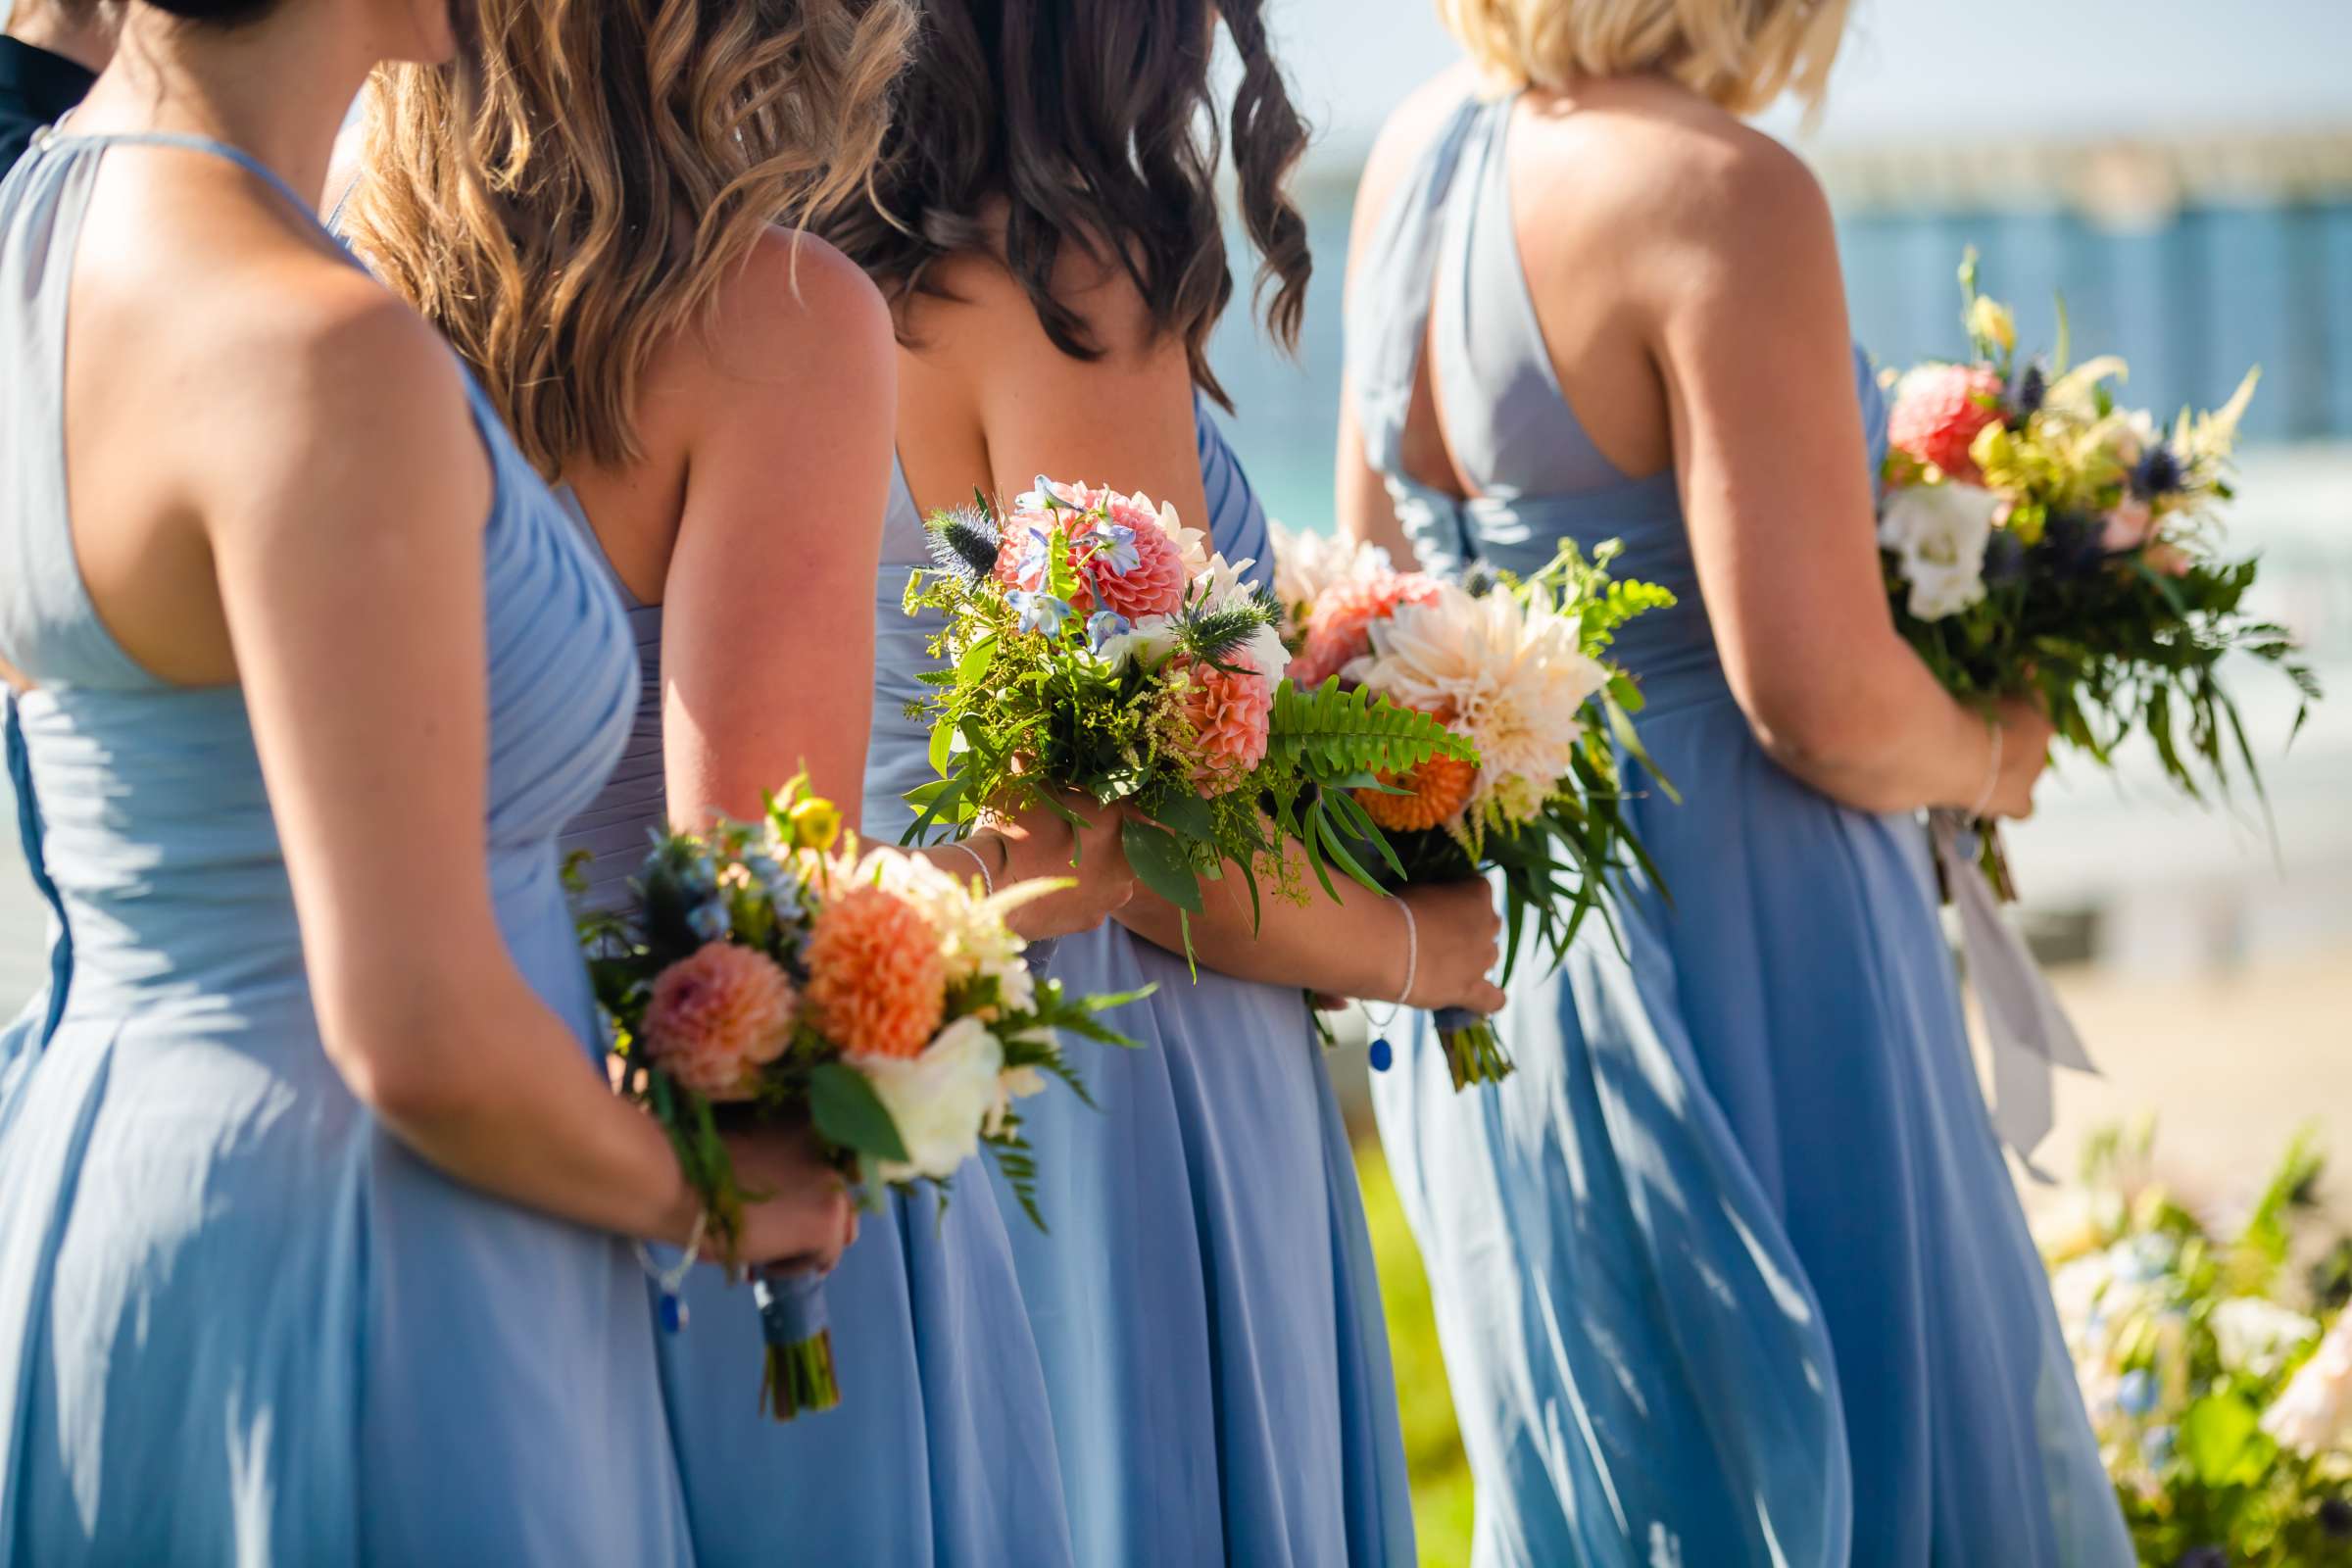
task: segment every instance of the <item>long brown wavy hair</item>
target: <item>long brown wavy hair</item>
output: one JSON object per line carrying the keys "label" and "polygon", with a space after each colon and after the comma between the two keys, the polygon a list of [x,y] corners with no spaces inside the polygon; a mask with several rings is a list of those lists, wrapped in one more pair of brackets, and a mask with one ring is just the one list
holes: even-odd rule
{"label": "long brown wavy hair", "polygon": [[[926,0],[923,38],[900,87],[900,118],[888,136],[871,202],[845,205],[823,230],[872,275],[897,307],[915,294],[944,295],[931,270],[942,259],[969,252],[997,257],[1022,284],[1048,336],[1062,353],[1088,360],[1101,354],[1082,318],[1054,294],[1055,268],[1066,246],[1125,271],[1144,298],[1155,328],[1185,342],[1195,383],[1231,409],[1205,359],[1206,338],[1234,293],[1219,218],[1216,177],[1229,125],[1243,225],[1261,260],[1255,290],[1271,333],[1295,347],[1311,266],[1304,222],[1287,187],[1309,136],[1270,47],[1261,0]],[[1225,126],[1218,122],[1210,71],[1215,26],[1221,18],[1242,66]],[[1001,232],[990,221],[998,202],[1006,208]]]}
{"label": "long brown wavy hair", "polygon": [[436,322],[476,372],[527,457],[550,477],[582,454],[607,466],[637,461],[637,389],[656,349],[671,332],[703,322],[727,273],[745,262],[770,224],[808,225],[867,189],[889,122],[891,93],[915,27],[911,0],[472,0],[482,68],[468,108],[459,79],[446,68],[388,66],[372,81],[362,175],[346,208],[345,232],[387,283]]}

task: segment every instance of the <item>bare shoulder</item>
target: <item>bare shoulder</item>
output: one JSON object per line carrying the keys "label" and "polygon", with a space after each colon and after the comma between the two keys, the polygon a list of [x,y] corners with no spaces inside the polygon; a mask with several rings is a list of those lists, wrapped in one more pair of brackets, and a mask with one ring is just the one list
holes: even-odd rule
{"label": "bare shoulder", "polygon": [[1386,208],[1418,160],[1450,116],[1465,100],[1481,91],[1481,80],[1475,70],[1465,63],[1454,65],[1412,91],[1387,116],[1369,153],[1359,182],[1355,207],[1355,231],[1359,238]]}
{"label": "bare shoulder", "polygon": [[722,282],[714,301],[711,336],[718,344],[808,358],[804,363],[838,364],[845,358],[859,364],[887,360],[893,338],[888,311],[878,288],[847,255],[815,234],[771,226],[761,235],[742,265]]}
{"label": "bare shoulder", "polygon": [[420,515],[480,522],[487,506],[459,509],[428,505],[438,487],[455,500],[486,490],[486,465],[457,360],[430,324],[362,271],[324,255],[263,256],[217,288],[211,311],[177,313],[196,325],[173,334],[164,362],[202,367],[204,392],[184,432],[193,491],[216,502],[204,509],[222,526],[242,517],[301,514],[317,527],[372,514],[372,509],[348,505],[349,497],[384,494],[414,496]]}
{"label": "bare shoulder", "polygon": [[1572,104],[1532,96],[1513,138],[1515,188],[1557,197],[1559,211],[1583,214],[1590,224],[1617,237],[1743,249],[1794,235],[1827,234],[1830,225],[1828,202],[1812,170],[1788,147],[1725,111],[1679,89],[1642,79],[1595,83]]}

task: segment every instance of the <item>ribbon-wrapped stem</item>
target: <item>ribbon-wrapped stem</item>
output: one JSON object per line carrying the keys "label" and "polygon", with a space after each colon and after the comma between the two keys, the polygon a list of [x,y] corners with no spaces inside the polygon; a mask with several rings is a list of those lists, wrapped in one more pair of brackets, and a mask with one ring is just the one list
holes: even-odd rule
{"label": "ribbon-wrapped stem", "polygon": [[2033,1154],[2054,1124],[2053,1067],[2095,1073],[2096,1069],[2027,946],[2000,912],[2002,891],[2012,896],[2006,861],[1988,829],[1958,811],[1930,812],[1931,839],[1942,891],[1958,916],[1967,979],[1977,997],[1991,1051],[1995,1129],[2037,1181],[2050,1179],[2034,1161]]}
{"label": "ribbon-wrapped stem", "polygon": [[1442,1007],[1432,1015],[1456,1092],[1474,1084],[1498,1082],[1514,1070],[1514,1065],[1497,1041],[1489,1018],[1467,1008]]}
{"label": "ribbon-wrapped stem", "polygon": [[821,1276],[811,1273],[784,1275],[764,1274],[756,1277],[751,1288],[760,1313],[765,1349],[760,1400],[762,1409],[779,1421],[790,1421],[803,1412],[832,1410],[840,1400]]}

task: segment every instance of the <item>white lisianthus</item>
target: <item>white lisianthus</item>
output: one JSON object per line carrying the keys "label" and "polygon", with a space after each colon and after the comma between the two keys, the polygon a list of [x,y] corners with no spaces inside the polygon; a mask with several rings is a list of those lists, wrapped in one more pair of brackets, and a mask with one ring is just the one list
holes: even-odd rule
{"label": "white lisianthus", "polygon": [[[1162,502],[1157,506],[1156,514],[1161,529],[1175,546],[1187,579],[1194,578],[1207,568],[1211,558],[1203,531],[1183,525],[1173,505]],[[1135,500],[1144,510],[1152,510],[1150,499],[1139,493]]]}
{"label": "white lisianthus", "polygon": [[2289,1353],[2319,1334],[2319,1324],[2310,1317],[2258,1298],[2245,1297],[2229,1298],[2212,1307],[2208,1321],[2215,1336],[2219,1357],[2227,1371],[2264,1378],[2276,1372]]}
{"label": "white lisianthus", "polygon": [[2298,1371],[2262,1418],[2261,1429],[2283,1446],[2308,1457],[2352,1445],[2352,1311],[2343,1312],[2312,1357]]}
{"label": "white lisianthus", "polygon": [[1982,487],[1956,482],[1905,486],[1887,496],[1878,531],[1881,545],[1895,554],[1909,589],[1909,612],[1924,620],[1940,619],[1974,606],[1984,598],[1983,561],[2002,498]]}
{"label": "white lisianthus", "polygon": [[880,1172],[885,1180],[900,1182],[919,1177],[945,1181],[979,1152],[982,1133],[1004,1097],[1004,1050],[999,1040],[979,1018],[966,1015],[947,1025],[920,1055],[910,1058],[864,1056],[854,1059],[893,1120],[909,1156],[906,1162],[883,1162]]}
{"label": "white lisianthus", "polygon": [[1505,591],[1476,597],[1446,583],[1433,603],[1400,605],[1390,619],[1371,623],[1372,656],[1349,666],[1351,676],[1402,706],[1452,715],[1451,723],[1471,739],[1479,751],[1479,774],[1468,808],[1475,814],[1486,807],[1502,781],[1517,776],[1504,807],[1525,807],[1530,788],[1540,795],[1570,771],[1582,733],[1585,704],[1607,683],[1607,670],[1582,649],[1581,625],[1540,602],[1531,606]]}

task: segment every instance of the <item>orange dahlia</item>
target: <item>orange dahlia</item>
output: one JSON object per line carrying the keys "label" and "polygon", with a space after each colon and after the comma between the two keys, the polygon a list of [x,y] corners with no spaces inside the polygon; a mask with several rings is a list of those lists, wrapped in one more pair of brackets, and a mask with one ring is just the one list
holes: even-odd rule
{"label": "orange dahlia", "polygon": [[1312,689],[1355,660],[1370,652],[1370,625],[1391,617],[1400,605],[1432,603],[1439,597],[1440,585],[1435,579],[1421,572],[1403,573],[1383,569],[1366,576],[1333,582],[1317,597],[1306,614],[1304,647],[1287,674],[1299,688]]}
{"label": "orange dahlia", "polygon": [[805,955],[810,975],[806,995],[816,1028],[849,1054],[910,1058],[921,1054],[941,1026],[945,1004],[946,976],[938,933],[918,910],[893,892],[871,885],[858,887],[830,902],[816,918]]}
{"label": "orange dahlia", "polygon": [[772,960],[754,950],[720,941],[708,944],[657,976],[641,1032],[650,1057],[681,1084],[717,1102],[752,1098],[760,1068],[781,1056],[789,1041],[796,1014],[796,997],[790,980]]}
{"label": "orange dahlia", "polygon": [[1384,772],[1377,774],[1382,784],[1408,791],[1400,796],[1363,787],[1352,791],[1353,797],[1383,830],[1403,832],[1428,830],[1441,826],[1463,808],[1473,793],[1479,768],[1473,762],[1435,756],[1402,775]]}

